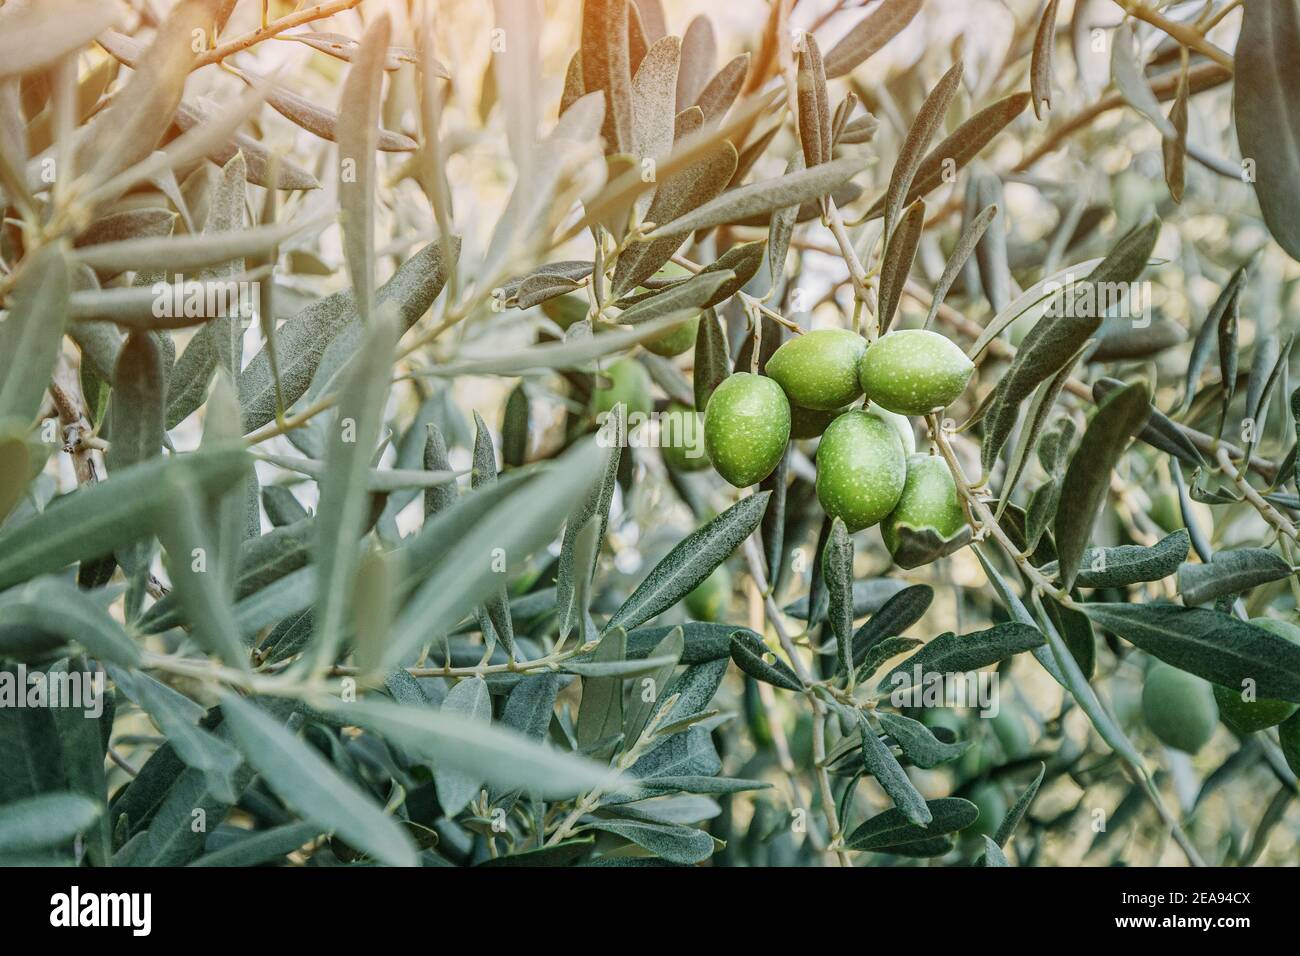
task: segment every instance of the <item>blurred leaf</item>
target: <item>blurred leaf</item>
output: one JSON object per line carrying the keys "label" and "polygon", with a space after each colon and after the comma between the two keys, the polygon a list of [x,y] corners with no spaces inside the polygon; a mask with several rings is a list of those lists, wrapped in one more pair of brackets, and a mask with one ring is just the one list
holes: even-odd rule
{"label": "blurred leaf", "polygon": [[[452,716],[461,721],[485,725],[491,723],[492,709],[487,683],[480,677],[474,677],[456,683],[449,691],[441,706],[440,713]],[[484,782],[482,778],[453,767],[443,768],[435,765],[434,778],[440,805],[448,817],[455,817],[474,799],[478,796]]]}
{"label": "blurred leaf", "polygon": [[228,693],[221,696],[222,711],[241,750],[272,790],[286,805],[324,830],[335,833],[353,846],[388,866],[417,866],[416,853],[403,829],[355,785],[344,778],[310,747],[251,702]]}
{"label": "blurred leaf", "polygon": [[89,830],[104,810],[101,805],[83,796],[72,793],[55,792],[34,796],[7,804],[4,814],[0,816],[0,854],[23,854],[58,846]]}
{"label": "blurred leaf", "polygon": [[9,4],[0,15],[0,79],[34,72],[78,50],[118,20],[122,11],[117,5],[99,0],[40,0],[42,2]]}
{"label": "blurred leaf", "polygon": [[588,93],[603,90],[606,102],[602,134],[608,152],[626,152],[633,148],[633,112],[632,81],[628,40],[628,0],[592,0],[583,4],[580,54],[584,90]]}
{"label": "blurred leaf", "polygon": [[1134,50],[1134,37],[1132,27],[1125,21],[1117,27],[1111,40],[1111,74],[1116,87],[1129,105],[1150,121],[1165,139],[1177,139],[1177,133],[1173,125],[1161,112],[1158,100],[1147,81]]}
{"label": "blurred leaf", "polygon": [[907,26],[923,6],[924,0],[883,0],[882,4],[852,27],[848,32],[827,54],[825,70],[827,77],[834,78],[846,75],[883,47]]}
{"label": "blurred leaf", "polygon": [[999,848],[1005,847],[1016,828],[1023,819],[1030,805],[1036,796],[1045,776],[1046,764],[1040,764],[1040,768],[1034,779],[1022,793],[1000,823],[993,837],[994,844]]}
{"label": "blurred leaf", "polygon": [[43,655],[48,651],[47,640],[75,641],[94,657],[128,666],[137,666],[140,660],[140,650],[120,624],[92,596],[60,578],[50,576],[37,578],[0,594],[0,654],[9,659],[27,659],[25,644],[37,638],[41,642],[31,649]]}
{"label": "blurred leaf", "polygon": [[36,418],[48,382],[60,351],[70,292],[69,268],[63,248],[56,242],[42,247],[26,258],[17,274],[11,306],[4,322],[0,324],[0,420],[11,417],[30,422]]}

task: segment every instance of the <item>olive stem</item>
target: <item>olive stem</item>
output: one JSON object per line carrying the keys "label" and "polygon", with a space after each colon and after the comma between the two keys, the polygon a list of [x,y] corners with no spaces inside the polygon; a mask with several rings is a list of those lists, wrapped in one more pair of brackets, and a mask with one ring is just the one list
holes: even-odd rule
{"label": "olive stem", "polygon": [[[830,844],[841,866],[852,866],[842,843],[843,836],[826,765],[825,724],[827,713],[824,703],[813,694],[806,694],[814,711],[812,749],[817,783],[830,838]],[[754,538],[751,536],[744,541],[743,549],[749,573],[763,598],[765,610],[781,645],[802,683],[812,685],[815,681],[804,662],[797,652],[781,618],[781,612],[769,591],[760,553]]]}

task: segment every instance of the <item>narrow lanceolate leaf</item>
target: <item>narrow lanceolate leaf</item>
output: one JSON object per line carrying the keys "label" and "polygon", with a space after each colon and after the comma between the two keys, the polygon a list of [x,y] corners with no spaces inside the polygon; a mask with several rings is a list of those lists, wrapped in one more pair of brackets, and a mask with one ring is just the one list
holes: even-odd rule
{"label": "narrow lanceolate leaf", "polygon": [[387,865],[400,866],[417,866],[416,852],[402,828],[354,784],[344,778],[314,750],[254,704],[230,693],[221,697],[222,712],[240,749],[257,770],[270,789],[292,810],[326,830],[336,834],[356,849]]}
{"label": "narrow lanceolate leaf", "polygon": [[1111,472],[1120,460],[1130,441],[1147,422],[1150,406],[1145,383],[1135,383],[1112,395],[1101,407],[1090,423],[1067,469],[1061,494],[1070,507],[1058,509],[1055,524],[1055,540],[1059,557],[1062,584],[1067,591],[1072,587],[1091,536],[1093,523],[1108,495]]}
{"label": "narrow lanceolate leaf", "polygon": [[701,110],[705,123],[720,123],[740,93],[748,71],[751,57],[749,53],[744,53],[735,57],[721,68],[704,87],[695,103]]}
{"label": "narrow lanceolate leaf", "polygon": [[[734,173],[738,157],[735,147],[725,140],[697,162],[665,178],[658,187],[644,218],[653,223],[679,222],[691,211],[707,205],[724,189]],[[690,231],[715,223],[690,224],[674,231],[655,230],[654,237],[634,242],[619,256],[614,276],[613,289],[614,295],[622,295],[656,272],[675,252]]]}
{"label": "narrow lanceolate leaf", "polygon": [[1001,311],[1010,303],[1012,280],[1008,263],[1007,240],[1005,217],[1000,211],[1006,207],[1001,177],[984,166],[977,165],[972,167],[968,190],[968,210],[991,206],[999,210],[990,227],[976,244],[975,255],[980,282],[986,298],[995,311]]}
{"label": "narrow lanceolate leaf", "polygon": [[156,492],[169,473],[176,472],[195,481],[203,494],[219,494],[246,475],[250,457],[241,445],[207,450],[147,462],[117,472],[104,481],[88,485],[55,500],[40,514],[0,534],[0,590],[42,574],[58,570],[75,561],[102,557],[123,544],[152,533],[159,524]]}
{"label": "narrow lanceolate leaf", "polygon": [[1285,638],[1236,617],[1205,608],[1165,604],[1134,605],[1110,603],[1084,604],[1083,609],[1092,620],[1164,662],[1224,687],[1241,687],[1247,678],[1255,682],[1258,699],[1280,699],[1300,703],[1300,648]]}
{"label": "narrow lanceolate leaf", "polygon": [[180,102],[186,78],[198,53],[194,48],[194,35],[211,28],[216,0],[183,0],[173,7],[157,31],[151,44],[136,61],[129,80],[113,97],[110,106],[96,117],[89,136],[79,144],[78,154],[85,159],[91,181],[99,185],[150,155],[169,125]]}
{"label": "narrow lanceolate leaf", "polygon": [[600,818],[591,820],[587,825],[594,829],[620,836],[645,849],[656,857],[686,867],[700,862],[711,856],[714,848],[713,838],[701,830],[682,825],[632,820]]}
{"label": "narrow lanceolate leaf", "polygon": [[961,80],[964,66],[960,59],[944,75],[927,96],[901,145],[884,199],[884,228],[887,241],[892,237],[894,227],[905,204],[930,142],[940,126]]}
{"label": "narrow lanceolate leaf", "polygon": [[776,178],[761,181],[729,190],[716,198],[691,207],[677,218],[664,222],[654,218],[655,206],[646,216],[657,224],[650,237],[679,237],[695,230],[709,228],[753,216],[765,216],[776,210],[795,207],[831,192],[865,167],[867,160],[861,157],[845,157],[824,163],[816,168],[797,170]]}
{"label": "narrow lanceolate leaf", "polygon": [[963,673],[993,664],[1019,653],[1042,646],[1045,642],[1043,635],[1033,627],[1015,621],[997,625],[986,630],[961,636],[948,632],[930,641],[918,652],[894,667],[881,678],[879,684],[881,688],[900,689],[910,686],[917,686],[931,673]]}
{"label": "narrow lanceolate leaf", "polygon": [[1200,377],[1216,341],[1216,334],[1237,306],[1238,299],[1248,277],[1252,261],[1240,265],[1220,293],[1199,329],[1194,341],[1185,376],[1184,394],[1180,411],[1187,411],[1195,397]]}
{"label": "narrow lanceolate leaf", "polygon": [[[447,694],[440,709],[442,714],[451,715],[461,720],[485,725],[491,723],[492,711],[491,701],[486,681],[480,677],[473,677],[456,684]],[[454,817],[478,795],[483,786],[483,777],[452,767],[434,766],[434,780],[439,802],[444,812],[450,817]]]}
{"label": "narrow lanceolate leaf", "polygon": [[675,604],[709,576],[757,527],[771,494],[760,492],[743,499],[685,538],[657,565],[611,618],[606,627],[634,628]]}
{"label": "narrow lanceolate leaf", "polygon": [[689,23],[682,39],[681,67],[678,80],[675,113],[679,113],[696,103],[715,68],[717,57],[716,41],[712,24],[707,15],[698,15]]}
{"label": "narrow lanceolate leaf", "polygon": [[827,77],[834,78],[846,75],[881,49],[907,26],[923,6],[924,0],[885,0],[882,4],[861,20],[825,55],[825,70]]}
{"label": "narrow lanceolate leaf", "polygon": [[148,332],[133,332],[127,339],[118,359],[111,404],[112,421],[110,450],[106,458],[107,467],[114,470],[144,461],[161,453],[165,433],[163,417],[166,383],[162,353],[155,336]]}
{"label": "narrow lanceolate leaf", "polygon": [[516,481],[509,476],[460,498],[454,507],[430,521],[405,549],[412,576],[408,586],[415,592],[396,622],[385,659],[386,669],[400,665],[408,655],[436,635],[448,633],[455,624],[496,590],[500,583],[499,558],[504,554],[511,569],[518,568],[524,559],[553,540],[562,521],[587,494],[598,478],[602,455],[595,442],[583,442],[537,473],[516,472]]}
{"label": "narrow lanceolate leaf", "polygon": [[628,0],[589,0],[583,4],[580,55],[584,90],[589,93],[603,90],[606,102],[602,132],[608,153],[631,151],[633,144],[633,117],[632,80],[628,40]]}
{"label": "narrow lanceolate leaf", "polygon": [[617,316],[620,323],[634,325],[675,313],[698,311],[714,298],[716,293],[735,278],[735,274],[729,270],[703,271],[680,284],[672,286],[640,300]]}
{"label": "narrow lanceolate leaf", "polygon": [[585,758],[549,748],[521,733],[497,725],[467,720],[460,716],[424,707],[411,707],[370,699],[347,703],[329,697],[312,703],[332,716],[377,735],[419,757],[432,760],[435,764],[482,776],[484,781],[501,790],[521,789],[547,799],[567,798],[602,785],[617,785],[619,780],[607,767]]}
{"label": "narrow lanceolate leaf", "polygon": [[[593,676],[582,678],[582,695],[577,718],[576,732],[579,748],[588,751],[620,733],[623,723],[623,680],[621,676]],[[592,664],[615,665],[625,660],[627,647],[626,632],[620,628],[615,628],[603,636],[591,657]]]}
{"label": "narrow lanceolate leaf", "polygon": [[379,117],[384,61],[391,31],[388,14],[381,14],[368,27],[355,55],[340,98],[338,130],[339,191],[345,252],[358,312],[364,322],[369,321],[374,297],[374,226],[376,158],[379,136]]}
{"label": "narrow lanceolate leaf", "polygon": [[1045,775],[1045,764],[1040,764],[1040,769],[1034,779],[1019,796],[999,825],[992,841],[999,847],[1005,847],[1016,828],[1024,817],[1030,805],[1037,794]]}
{"label": "narrow lanceolate leaf", "polygon": [[559,627],[562,640],[581,622],[581,612],[576,599],[589,583],[591,578],[581,579],[581,575],[591,575],[592,567],[582,568],[577,560],[578,542],[584,528],[593,518],[598,519],[597,542],[603,542],[618,473],[626,429],[626,408],[618,407],[602,427],[600,442],[603,454],[599,482],[593,485],[581,504],[567,520],[561,544],[557,575],[556,605],[559,610]]}
{"label": "narrow lanceolate leaf", "polygon": [[905,755],[914,765],[923,769],[931,769],[941,764],[959,758],[969,747],[971,742],[943,743],[924,724],[910,718],[884,710],[878,710],[876,714],[882,728],[897,744]]}
{"label": "narrow lanceolate leaf", "polygon": [[220,658],[231,667],[242,669],[248,668],[248,651],[241,641],[231,605],[227,598],[210,529],[206,528],[202,502],[193,483],[172,476],[163,487],[166,505],[159,522],[158,535],[166,550],[168,570],[194,637],[210,653]]}
{"label": "narrow lanceolate leaf", "polygon": [[974,823],[979,817],[979,811],[975,804],[961,798],[943,798],[926,802],[931,817],[930,823],[923,827],[909,821],[899,808],[891,808],[869,819],[850,834],[846,841],[846,848],[854,850],[888,852],[903,851],[941,836],[962,830]]}
{"label": "narrow lanceolate leaf", "polygon": [[931,305],[924,324],[924,328],[929,328],[937,315],[953,283],[962,270],[986,230],[999,211],[996,206],[989,206],[984,208],[966,225],[953,248],[939,281],[934,288]]}
{"label": "narrow lanceolate leaf", "polygon": [[[680,625],[672,628],[653,648],[647,659],[660,661],[653,670],[642,676],[626,703],[623,726],[623,738],[627,746],[634,745],[662,702],[675,670],[685,650],[685,631]],[[546,718],[549,725],[550,715],[549,709]],[[629,640],[628,651],[632,647]]]}
{"label": "narrow lanceolate leaf", "polygon": [[1036,33],[1031,60],[1031,91],[1033,95],[1033,104],[1036,118],[1042,119],[1042,108],[1051,108],[1053,79],[1053,56],[1055,44],[1057,9],[1059,0],[1049,0],[1040,18]]}
{"label": "narrow lanceolate leaf", "polygon": [[816,39],[812,33],[804,33],[800,39],[797,73],[798,133],[806,168],[810,168],[831,161],[831,119],[823,61]]}
{"label": "narrow lanceolate leaf", "polygon": [[1175,139],[1177,134],[1173,126],[1160,110],[1159,102],[1146,79],[1141,65],[1134,50],[1134,36],[1130,23],[1124,22],[1116,30],[1112,39],[1111,56],[1111,72],[1113,81],[1126,102],[1152,123],[1165,139]]}
{"label": "narrow lanceolate leaf", "polygon": [[45,0],[41,3],[9,4],[0,12],[0,79],[31,73],[76,51],[119,20],[123,11],[120,7],[95,0]]}
{"label": "narrow lanceolate leaf", "polygon": [[[51,576],[38,578],[16,588],[0,593],[0,618],[7,627],[0,635],[0,656],[19,660],[25,656],[19,642],[28,634],[39,633],[43,640],[52,636],[57,640],[76,642],[95,658],[135,667],[140,661],[140,651],[120,624],[88,594],[61,578]],[[35,650],[48,650],[43,646]]]}
{"label": "narrow lanceolate leaf", "polygon": [[730,657],[742,671],[755,679],[787,690],[802,691],[805,686],[790,666],[773,654],[758,635],[749,631],[736,631],[731,636]]}
{"label": "narrow lanceolate leaf", "polygon": [[1300,197],[1294,186],[1300,174],[1300,108],[1294,99],[1293,66],[1300,58],[1300,5],[1293,0],[1247,0],[1234,58],[1234,118],[1242,156],[1253,165],[1255,190],[1269,231],[1293,259],[1300,259]]}
{"label": "narrow lanceolate leaf", "polygon": [[[478,488],[496,481],[498,473],[495,449],[490,432],[482,418],[475,412],[476,431],[473,452],[473,469],[471,477],[471,487]],[[485,604],[484,608],[496,637],[500,639],[508,654],[514,658],[514,632],[505,585],[503,582]]]}
{"label": "narrow lanceolate leaf", "polygon": [[[648,160],[658,163],[671,153],[674,137],[675,98],[681,54],[681,40],[674,36],[665,36],[650,47],[635,74],[632,86],[632,132],[633,136],[632,153],[643,163]],[[648,194],[637,202],[642,213],[649,204]]]}
{"label": "narrow lanceolate leaf", "polygon": [[902,294],[912,267],[923,230],[926,206],[923,200],[916,200],[905,212],[895,231],[891,234],[882,264],[880,277],[878,322],[880,335],[888,332],[902,298]]}
{"label": "narrow lanceolate leaf", "polygon": [[[1180,529],[1163,538],[1153,546],[1124,545],[1106,548],[1090,548],[1085,550],[1074,583],[1077,587],[1100,588],[1122,587],[1144,582],[1160,580],[1176,572],[1187,557],[1189,549],[1189,538],[1186,529]],[[1055,563],[1042,566],[1043,573],[1052,576],[1056,570]]]}
{"label": "narrow lanceolate leaf", "polygon": [[[968,119],[926,155],[915,170],[911,187],[899,204],[899,208],[927,194],[945,181],[945,176],[963,167],[983,150],[993,138],[1021,114],[1031,98],[1031,94],[1026,92],[1013,94],[992,104]],[[883,215],[886,204],[886,196],[882,196],[866,212],[860,221],[868,221]]]}
{"label": "narrow lanceolate leaf", "polygon": [[695,350],[693,380],[696,411],[703,412],[712,393],[721,382],[730,375],[731,369],[725,332],[716,313],[710,309],[703,312],[698,328]]}
{"label": "narrow lanceolate leaf", "polygon": [[1236,595],[1259,585],[1286,578],[1295,573],[1289,563],[1276,553],[1265,548],[1237,548],[1215,552],[1209,564],[1185,563],[1178,568],[1178,590],[1187,606],[1207,604],[1220,598]]}
{"label": "narrow lanceolate leaf", "polygon": [[822,569],[828,596],[828,620],[837,642],[838,674],[852,673],[853,571],[853,545],[843,521],[838,517],[833,520],[830,537],[825,550]]}
{"label": "narrow lanceolate leaf", "polygon": [[[1137,436],[1140,440],[1192,466],[1199,467],[1204,465],[1203,456],[1187,435],[1186,431],[1166,415],[1153,407],[1147,424]],[[1099,404],[1115,391],[1123,387],[1123,382],[1109,378],[1099,378],[1093,385],[1094,400]]]}
{"label": "narrow lanceolate leaf", "polygon": [[36,418],[49,379],[59,353],[67,315],[70,290],[70,273],[64,250],[59,244],[50,243],[26,258],[19,270],[8,315],[0,327],[0,419],[13,417],[28,423]]}
{"label": "narrow lanceolate leaf", "polygon": [[934,591],[929,585],[919,584],[906,587],[891,595],[854,635],[852,640],[854,667],[861,666],[867,654],[876,646],[889,638],[897,636],[920,620],[933,601]]}
{"label": "narrow lanceolate leaf", "polygon": [[382,309],[375,314],[359,356],[342,391],[336,416],[331,424],[325,474],[321,482],[321,498],[316,522],[317,540],[315,548],[318,590],[316,604],[314,666],[330,665],[343,640],[347,608],[358,557],[359,540],[370,505],[365,483],[370,461],[378,441],[389,384],[391,358],[396,339],[393,321]]}
{"label": "narrow lanceolate leaf", "polygon": [[77,836],[89,830],[104,810],[103,805],[82,795],[66,792],[50,792],[15,801],[6,805],[4,814],[0,816],[0,855],[19,856],[70,842]]}
{"label": "narrow lanceolate leaf", "polygon": [[1041,382],[1056,374],[1096,331],[1105,317],[1100,302],[1125,304],[1130,283],[1134,282],[1145,267],[1160,230],[1160,219],[1154,218],[1128,232],[1082,283],[1077,283],[1070,295],[1091,297],[1092,307],[1085,309],[1058,309],[1040,319],[1028,333],[1000,384],[993,404],[986,415],[981,457],[985,473],[989,473],[1020,414],[1020,405]]}
{"label": "narrow lanceolate leaf", "polygon": [[1180,76],[1180,80],[1173,105],[1170,110],[1168,120],[1175,132],[1175,137],[1162,141],[1162,152],[1166,182],[1169,188],[1171,197],[1176,202],[1181,202],[1185,187],[1185,169],[1187,148],[1188,109],[1189,87],[1185,71]]}
{"label": "narrow lanceolate leaf", "polygon": [[864,713],[859,710],[858,715],[862,744],[863,769],[875,778],[907,821],[924,828],[932,822],[933,815],[925,800],[910,780],[889,747],[872,730]]}

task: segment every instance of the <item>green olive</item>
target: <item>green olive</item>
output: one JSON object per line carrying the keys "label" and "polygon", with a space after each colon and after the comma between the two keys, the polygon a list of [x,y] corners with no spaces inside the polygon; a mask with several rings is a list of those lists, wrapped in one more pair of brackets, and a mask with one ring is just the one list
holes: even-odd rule
{"label": "green olive", "polygon": [[644,340],[642,343],[646,349],[655,354],[666,357],[677,356],[693,348],[695,344],[699,323],[699,315],[691,317],[654,336]]}
{"label": "green olive", "polygon": [[[643,416],[649,415],[653,407],[650,376],[644,366],[634,358],[620,358],[607,366],[598,376],[598,384],[593,394],[593,407],[597,415],[610,412],[620,403],[625,404],[628,416],[638,412]],[[605,379],[607,383],[601,383],[599,379]]]}
{"label": "green olive", "polygon": [[748,487],[766,478],[779,464],[789,440],[791,417],[788,400],[778,384],[765,376],[742,372],[733,374],[720,383],[710,398],[705,411],[705,448],[711,463],[722,477],[736,487]]}
{"label": "green olive", "polygon": [[848,408],[835,409],[830,411],[810,409],[791,403],[791,438],[800,440],[815,438],[821,435],[835,418],[846,412]]}
{"label": "green olive", "polygon": [[666,465],[673,470],[681,472],[697,471],[709,467],[709,460],[704,449],[704,416],[681,403],[673,402],[659,421],[659,436],[661,453]]}
{"label": "green olive", "polygon": [[1008,809],[1007,801],[1000,787],[991,781],[985,781],[976,784],[971,788],[967,796],[970,801],[976,805],[979,811],[979,817],[970,829],[974,836],[986,835],[991,837],[997,830]]}
{"label": "green olive", "polygon": [[1210,740],[1218,720],[1218,711],[1211,685],[1200,678],[1162,663],[1155,663],[1148,672],[1143,687],[1142,704],[1145,721],[1156,737],[1169,746],[1190,753],[1195,753]]}
{"label": "green olive", "polygon": [[[1241,734],[1248,734],[1277,725],[1288,719],[1297,709],[1297,705],[1286,701],[1268,699],[1248,700],[1243,698],[1243,692],[1214,684],[1213,690],[1220,717],[1226,725]],[[1250,623],[1300,645],[1300,627],[1278,619],[1260,617],[1251,619]]]}
{"label": "green olive", "polygon": [[885,518],[896,506],[904,488],[907,466],[901,440],[895,427],[877,415],[853,409],[839,417],[828,426],[817,450],[816,492],[827,515],[841,518],[851,532],[873,525]]}
{"label": "green olive", "polygon": [[859,363],[866,349],[866,342],[859,334],[843,329],[827,329],[813,331],[797,336],[779,347],[767,362],[765,370],[784,389],[792,404],[811,410],[830,411],[841,408],[862,395],[858,372]]}
{"label": "green olive", "polygon": [[867,349],[860,364],[860,382],[870,401],[898,414],[921,415],[947,406],[964,391],[973,373],[974,365],[958,346],[940,334],[926,330],[913,329],[891,332],[880,338]]}
{"label": "green olive", "polygon": [[724,619],[730,603],[732,589],[731,576],[725,565],[719,566],[700,584],[687,595],[684,601],[687,610],[694,619],[701,621],[716,622]]}
{"label": "green olive", "polygon": [[926,528],[934,529],[942,539],[951,538],[965,523],[965,516],[958,497],[953,477],[944,460],[931,455],[917,454],[908,458],[905,484],[899,502],[882,523],[881,528],[882,537],[892,556],[897,552],[899,544],[899,528],[904,525],[918,530]]}
{"label": "green olive", "polygon": [[878,415],[893,425],[898,431],[903,444],[905,455],[910,456],[916,453],[916,439],[911,420],[905,415],[897,414],[877,405],[868,405],[867,410]]}

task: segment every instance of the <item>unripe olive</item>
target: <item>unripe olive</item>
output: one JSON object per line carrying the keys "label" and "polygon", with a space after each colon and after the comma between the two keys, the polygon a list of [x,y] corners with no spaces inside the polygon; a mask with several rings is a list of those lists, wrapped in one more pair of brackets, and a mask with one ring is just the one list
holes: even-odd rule
{"label": "unripe olive", "polygon": [[826,329],[808,332],[782,344],[768,360],[765,369],[766,374],[778,382],[793,404],[812,410],[832,411],[847,405],[862,394],[858,373],[859,363],[866,349],[866,341],[855,332],[842,329]]}
{"label": "unripe olive", "polygon": [[665,413],[660,419],[659,434],[661,452],[666,465],[670,468],[680,472],[696,471],[709,467],[709,460],[704,449],[704,416],[681,403],[672,402]]}
{"label": "unripe olive", "polygon": [[906,456],[910,456],[916,453],[916,439],[911,420],[905,415],[901,415],[890,411],[879,406],[868,405],[867,410],[872,413],[876,414],[893,425],[898,430]]}
{"label": "unripe olive", "polygon": [[799,440],[815,438],[821,435],[833,420],[848,410],[844,408],[827,411],[807,408],[791,403],[791,438]]}
{"label": "unripe olive", "polygon": [[[647,371],[641,363],[632,358],[620,358],[607,366],[598,376],[598,385],[593,394],[593,407],[597,414],[611,412],[621,401],[625,406],[629,416],[635,412],[647,415],[652,411],[651,380]],[[600,379],[608,380],[606,384],[601,384]]]}
{"label": "unripe olive", "polygon": [[1024,712],[1017,705],[1004,701],[999,708],[998,713],[990,718],[992,728],[1002,748],[1003,754],[1009,761],[1020,759],[1028,755],[1032,746]]}
{"label": "unripe olive", "polygon": [[860,364],[860,383],[870,400],[891,411],[907,415],[921,415],[946,406],[964,392],[973,372],[973,363],[955,344],[940,334],[928,330],[913,329],[891,332],[880,338],[867,349]]}
{"label": "unripe olive", "polygon": [[971,788],[967,796],[970,801],[976,805],[979,811],[979,817],[969,830],[970,834],[977,837],[983,835],[992,836],[997,830],[1008,809],[1006,798],[999,786],[991,781],[985,781],[976,784]]}
{"label": "unripe olive", "polygon": [[906,476],[906,459],[897,430],[880,416],[858,410],[852,410],[839,417],[828,426],[817,450],[816,492],[827,515],[842,518],[849,531],[856,531],[879,522],[895,508],[902,493]]}
{"label": "unripe olive", "polygon": [[778,383],[764,376],[741,372],[733,374],[719,384],[708,401],[705,413],[705,446],[710,461],[721,476],[735,487],[746,487],[765,479],[779,464],[789,440],[791,416],[789,403]]}
{"label": "unripe olive", "polygon": [[[1277,725],[1288,719],[1297,709],[1297,705],[1286,701],[1269,699],[1243,700],[1242,690],[1214,685],[1213,691],[1222,721],[1229,727],[1241,734],[1248,734]],[[1300,645],[1300,627],[1281,620],[1260,617],[1251,619],[1250,623]]]}
{"label": "unripe olive", "polygon": [[693,618],[700,621],[715,622],[723,620],[730,603],[732,586],[730,574],[725,565],[719,565],[706,579],[687,595],[684,601],[687,610]]}
{"label": "unripe olive", "polygon": [[666,357],[677,356],[693,348],[695,344],[699,323],[699,314],[689,318],[674,326],[643,341],[644,347],[655,354]]}
{"label": "unripe olive", "polygon": [[1163,742],[1169,746],[1190,753],[1195,753],[1210,740],[1218,720],[1218,711],[1211,685],[1200,678],[1162,663],[1155,663],[1145,677],[1142,699],[1143,713],[1148,727]]}
{"label": "unripe olive", "polygon": [[951,538],[965,523],[965,517],[959,501],[953,476],[943,460],[934,456],[919,454],[907,458],[907,472],[904,488],[897,504],[881,524],[882,537],[891,555],[896,553],[900,542],[899,527],[905,525],[915,529],[932,528],[944,539]]}

